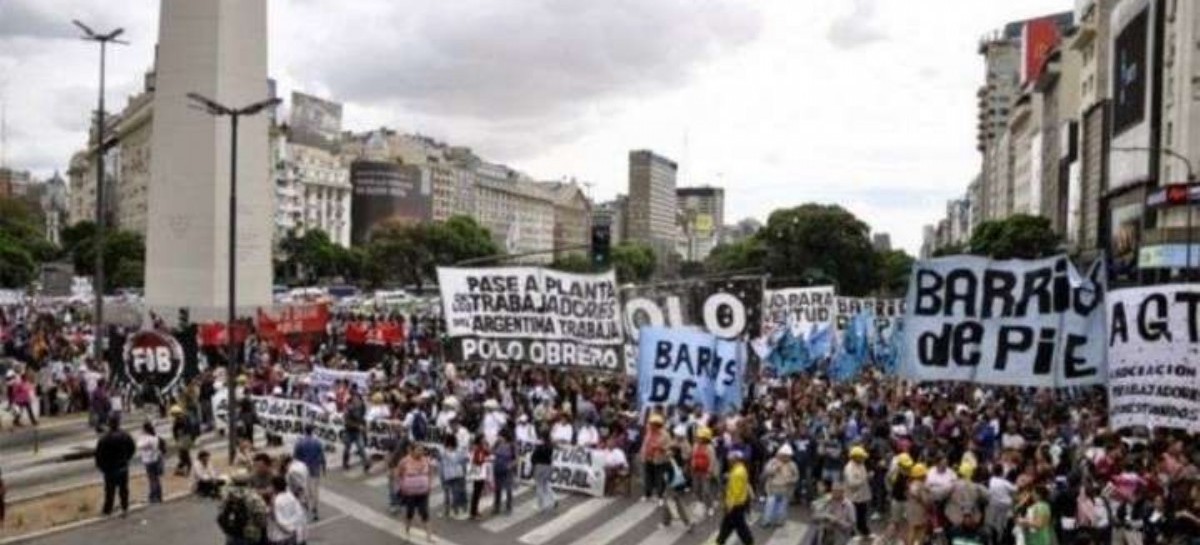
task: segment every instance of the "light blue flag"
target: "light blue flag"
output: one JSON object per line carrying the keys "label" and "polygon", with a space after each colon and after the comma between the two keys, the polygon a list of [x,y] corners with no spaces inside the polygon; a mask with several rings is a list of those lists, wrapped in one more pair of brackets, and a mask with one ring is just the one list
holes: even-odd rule
{"label": "light blue flag", "polygon": [[743,399],[746,351],[744,343],[722,340],[710,334],[691,329],[656,327],[642,327],[639,332],[638,367],[638,394],[639,406],[642,410],[651,405],[676,406],[682,405],[699,406],[711,413],[723,414],[740,410]]}

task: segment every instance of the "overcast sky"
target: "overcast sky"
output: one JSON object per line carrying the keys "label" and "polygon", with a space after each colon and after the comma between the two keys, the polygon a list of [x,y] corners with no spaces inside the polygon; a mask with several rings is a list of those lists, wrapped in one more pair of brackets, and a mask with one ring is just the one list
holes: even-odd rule
{"label": "overcast sky", "polygon": [[[345,128],[357,130],[386,126],[472,147],[486,159],[505,163],[540,179],[576,178],[594,183],[593,197],[604,200],[627,189],[627,150],[650,148],[681,163],[679,184],[725,186],[727,222],[750,216],[764,220],[772,209],[812,201],[842,204],[911,253],[920,246],[921,226],[943,216],[946,200],[962,193],[980,164],[975,147],[975,89],[982,83],[983,67],[976,48],[980,36],[1012,20],[1072,9],[1072,0],[270,0],[270,70],[285,97],[297,89],[346,103]],[[0,94],[7,105],[7,163],[43,175],[65,168],[71,154],[85,143],[88,116],[96,101],[96,46],[78,40],[69,20],[77,17],[99,29],[123,25],[131,42],[109,55],[109,102],[119,107],[138,88],[153,56],[159,0],[0,0]]]}

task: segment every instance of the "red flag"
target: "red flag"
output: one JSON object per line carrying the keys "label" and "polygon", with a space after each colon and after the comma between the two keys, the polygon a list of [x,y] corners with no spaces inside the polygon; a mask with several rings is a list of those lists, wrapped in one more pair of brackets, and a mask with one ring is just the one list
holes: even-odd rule
{"label": "red flag", "polygon": [[346,344],[366,344],[369,332],[367,323],[358,321],[347,322],[345,333],[345,340]]}

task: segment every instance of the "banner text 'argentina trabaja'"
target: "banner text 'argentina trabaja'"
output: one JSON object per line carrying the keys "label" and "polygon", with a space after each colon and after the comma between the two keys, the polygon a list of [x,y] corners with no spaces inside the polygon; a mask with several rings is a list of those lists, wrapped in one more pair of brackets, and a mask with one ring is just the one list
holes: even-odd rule
{"label": "banner text 'argentina trabaja'", "polygon": [[612,272],[597,274],[572,274],[531,267],[472,268],[438,268],[438,276],[448,335],[456,340],[457,356],[463,361],[490,361],[614,371],[621,369],[624,341],[615,277]]}

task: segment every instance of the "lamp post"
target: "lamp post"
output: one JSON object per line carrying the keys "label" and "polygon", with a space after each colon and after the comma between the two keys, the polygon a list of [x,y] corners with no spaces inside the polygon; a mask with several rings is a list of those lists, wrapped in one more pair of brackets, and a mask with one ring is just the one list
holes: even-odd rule
{"label": "lamp post", "polygon": [[118,28],[107,33],[98,33],[80,21],[72,20],[73,24],[82,30],[84,34],[80,39],[97,42],[100,46],[100,55],[98,101],[96,120],[96,177],[94,263],[93,288],[94,293],[93,340],[93,361],[103,361],[103,349],[104,329],[103,325],[104,261],[103,247],[105,238],[106,220],[104,212],[104,154],[109,144],[106,140],[105,105],[106,54],[108,43],[128,45],[128,42],[117,39],[124,32],[123,28]]}
{"label": "lamp post", "polygon": [[282,101],[278,98],[271,98],[240,108],[232,108],[196,93],[188,93],[187,96],[198,108],[215,117],[229,116],[231,123],[229,215],[228,260],[228,316],[226,328],[227,354],[227,370],[226,374],[228,429],[228,452],[230,464],[234,462],[236,443],[235,431],[239,420],[236,392],[236,378],[239,374],[236,343],[234,337],[234,323],[236,319],[236,290],[235,286],[236,270],[236,231],[238,126],[239,118],[243,116],[252,116],[277,105]]}
{"label": "lamp post", "polygon": [[[1184,267],[1184,274],[1186,279],[1191,279],[1193,270],[1192,261],[1193,231],[1193,211],[1194,207],[1191,201],[1191,190],[1197,183],[1196,175],[1191,161],[1184,155],[1170,148],[1162,147],[1156,149],[1147,147],[1112,147],[1109,151],[1130,152],[1158,152],[1181,161],[1185,166],[1187,173],[1187,189],[1184,203],[1188,206],[1186,228],[1187,232],[1186,239],[1186,259]],[[1145,211],[1142,216],[1145,217]]]}

